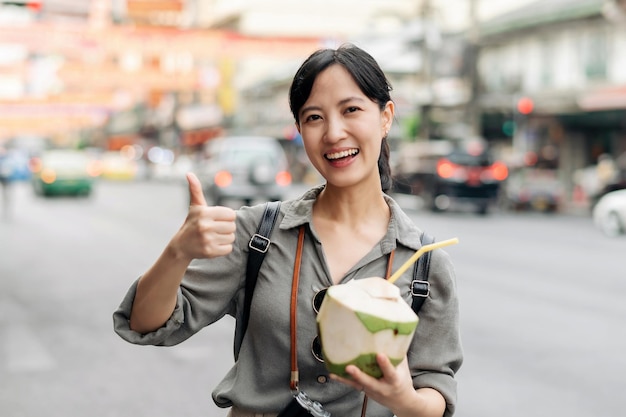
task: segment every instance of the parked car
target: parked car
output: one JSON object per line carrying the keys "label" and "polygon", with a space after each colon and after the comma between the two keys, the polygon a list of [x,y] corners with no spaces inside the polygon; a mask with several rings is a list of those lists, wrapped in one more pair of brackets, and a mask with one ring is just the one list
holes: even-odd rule
{"label": "parked car", "polygon": [[400,193],[409,193],[420,197],[425,207],[433,211],[445,211],[455,206],[470,205],[480,214],[487,214],[490,207],[497,204],[502,186],[508,175],[508,168],[506,164],[496,159],[485,141],[481,139],[469,139],[460,141],[436,140],[417,142],[404,146],[398,150],[397,162],[394,166],[394,191]]}
{"label": "parked car", "polygon": [[247,205],[259,200],[267,201],[282,200],[285,195],[292,180],[286,154],[278,139],[272,137],[258,136],[229,136],[210,140],[206,145],[205,151],[206,157],[202,162],[197,173],[203,185],[204,193],[209,204],[224,205],[227,200],[235,200]]}
{"label": "parked car", "polygon": [[593,223],[607,236],[614,237],[626,233],[626,189],[624,189],[610,192],[602,196],[594,206],[592,212]]}
{"label": "parked car", "polygon": [[490,150],[483,141],[474,140],[458,143],[450,153],[437,160],[435,171],[426,186],[427,203],[431,210],[436,211],[447,210],[455,204],[471,204],[479,214],[486,214],[491,206],[495,205],[498,199],[501,187],[508,176],[508,167],[502,162],[495,160]]}
{"label": "parked car", "polygon": [[557,174],[557,170],[553,169],[528,167],[522,167],[511,172],[506,183],[506,198],[505,203],[507,207],[515,211],[525,211],[556,212],[560,210],[563,204],[565,191],[563,184],[559,179]]}
{"label": "parked car", "polygon": [[5,149],[0,147],[0,178],[2,178],[6,181],[20,181],[29,180],[31,176],[31,172],[29,168],[29,157],[26,152],[18,149]]}
{"label": "parked car", "polygon": [[92,192],[94,181],[100,172],[98,162],[89,156],[86,152],[77,150],[56,149],[46,151],[39,156],[31,159],[32,183],[36,195],[50,196],[55,195],[79,195],[88,196]]}

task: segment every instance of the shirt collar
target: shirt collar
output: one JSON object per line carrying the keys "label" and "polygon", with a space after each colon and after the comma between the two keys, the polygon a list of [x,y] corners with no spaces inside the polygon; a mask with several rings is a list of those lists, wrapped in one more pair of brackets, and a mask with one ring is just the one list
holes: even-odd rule
{"label": "shirt collar", "polygon": [[[381,243],[383,253],[387,253],[394,249],[399,244],[414,250],[418,250],[421,246],[420,239],[421,231],[401,208],[393,198],[384,193],[384,197],[391,210],[391,217],[387,232]],[[300,197],[296,199],[287,201],[283,205],[283,210],[284,216],[278,228],[285,229],[296,228],[303,224],[311,223],[312,217],[312,207],[317,197],[324,187],[324,185],[320,185],[310,189]]]}

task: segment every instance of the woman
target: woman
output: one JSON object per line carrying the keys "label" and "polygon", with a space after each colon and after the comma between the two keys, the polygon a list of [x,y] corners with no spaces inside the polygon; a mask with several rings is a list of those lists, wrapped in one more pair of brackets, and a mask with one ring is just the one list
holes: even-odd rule
{"label": "woman", "polygon": [[[290,105],[309,160],[325,179],[325,184],[307,191],[301,198],[283,202],[271,240],[271,247],[260,270],[253,300],[249,325],[236,362],[212,394],[217,406],[232,407],[230,416],[276,415],[291,401],[290,372],[290,301],[294,267],[299,266],[296,348],[301,390],[335,416],[413,416],[452,416],[456,402],[455,374],[462,362],[458,323],[458,307],[453,266],[445,250],[433,251],[429,279],[431,284],[430,295],[420,311],[420,323],[406,359],[395,368],[384,354],[377,357],[384,376],[374,379],[353,366],[346,367],[351,379],[330,375],[311,347],[317,333],[314,310],[310,301],[318,291],[328,286],[370,276],[382,276],[399,267],[420,247],[420,231],[385,192],[391,187],[387,137],[395,114],[387,79],[371,55],[349,44],[335,50],[327,49],[314,52],[297,71],[290,90]],[[114,317],[117,334],[132,343],[167,345],[177,344],[227,314],[241,319],[248,243],[258,224],[264,206],[244,207],[236,211],[221,207],[207,207],[198,178],[188,174],[191,204],[187,218],[154,265],[132,286]],[[411,271],[396,280],[406,301],[410,302]],[[300,226],[305,230],[301,257],[295,256]]]}

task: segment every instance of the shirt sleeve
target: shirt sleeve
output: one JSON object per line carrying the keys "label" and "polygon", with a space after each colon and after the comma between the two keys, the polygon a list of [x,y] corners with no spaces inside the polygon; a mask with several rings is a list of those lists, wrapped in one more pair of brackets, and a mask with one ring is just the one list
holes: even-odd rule
{"label": "shirt sleeve", "polygon": [[183,311],[181,307],[183,303],[181,290],[178,293],[176,306],[171,316],[162,327],[152,332],[144,334],[134,331],[130,327],[129,323],[132,306],[136,291],[138,280],[131,285],[117,310],[113,313],[114,330],[124,340],[131,343],[141,345],[159,345],[176,344],[171,342],[167,343],[171,338],[170,336],[179,330],[184,320]]}
{"label": "shirt sleeve", "polygon": [[247,244],[253,231],[254,223],[244,221],[260,214],[253,210],[248,210],[242,214],[238,211],[236,239],[232,252],[228,255],[209,259],[196,259],[191,262],[179,287],[176,305],[170,318],[157,330],[144,334],[131,330],[129,324],[130,314],[135,296],[138,280],[131,285],[118,308],[113,314],[114,330],[123,339],[134,344],[168,346],[175,345],[187,339],[204,327],[213,323],[227,315],[237,316],[243,303],[246,262],[248,253]]}
{"label": "shirt sleeve", "polygon": [[441,393],[445,399],[447,405],[444,417],[450,417],[455,413],[457,398],[457,389],[455,375],[463,361],[463,356],[459,326],[459,307],[456,284],[456,277],[453,265],[448,254],[442,250],[432,251],[429,276],[430,288],[430,294],[418,314],[419,320],[413,342],[408,354],[409,361],[413,376],[415,388],[429,387],[435,389]]}

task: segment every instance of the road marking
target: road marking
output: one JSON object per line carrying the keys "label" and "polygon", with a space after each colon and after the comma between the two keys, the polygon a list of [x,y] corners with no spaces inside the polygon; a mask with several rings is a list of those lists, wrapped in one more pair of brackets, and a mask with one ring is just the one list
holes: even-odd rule
{"label": "road marking", "polygon": [[5,330],[5,335],[4,339],[7,364],[7,370],[10,372],[32,372],[47,371],[56,367],[56,362],[43,344],[38,336],[27,325],[21,324],[10,324]]}

